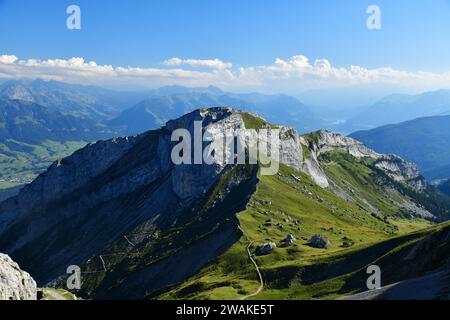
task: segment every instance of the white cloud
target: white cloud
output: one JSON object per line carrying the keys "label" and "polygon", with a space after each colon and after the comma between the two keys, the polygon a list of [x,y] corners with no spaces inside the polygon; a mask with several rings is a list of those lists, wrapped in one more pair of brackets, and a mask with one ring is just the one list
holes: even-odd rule
{"label": "white cloud", "polygon": [[11,64],[15,62],[18,58],[16,56],[12,55],[0,55],[0,63],[5,64]]}
{"label": "white cloud", "polygon": [[207,68],[223,70],[232,68],[232,64],[224,62],[218,59],[210,60],[187,59],[173,58],[166,60],[162,63],[167,66],[179,66],[186,65],[194,67],[203,67]]}
{"label": "white cloud", "polygon": [[163,62],[164,67],[147,68],[123,66],[100,65],[93,61],[86,61],[82,58],[38,60],[34,59],[21,60],[13,55],[0,55],[0,77],[6,78],[38,78],[58,80],[72,83],[91,84],[119,87],[156,87],[175,84],[190,86],[198,86],[217,85],[226,89],[243,90],[257,90],[269,92],[276,92],[297,93],[304,90],[333,88],[357,86],[384,86],[410,88],[419,88],[423,90],[443,88],[450,88],[450,71],[442,73],[424,72],[411,72],[387,67],[370,69],[361,66],[335,67],[328,59],[319,59],[312,61],[302,55],[293,56],[287,59],[277,58],[272,64],[257,66],[247,66],[236,68],[230,63],[224,62],[218,59],[204,60],[172,58]]}

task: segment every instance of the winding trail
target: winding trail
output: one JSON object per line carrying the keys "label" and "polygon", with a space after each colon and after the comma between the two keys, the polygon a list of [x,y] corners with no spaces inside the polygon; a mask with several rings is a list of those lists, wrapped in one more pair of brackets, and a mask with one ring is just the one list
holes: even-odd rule
{"label": "winding trail", "polygon": [[238,228],[243,234],[247,239],[249,241],[249,245],[247,246],[247,250],[249,258],[254,265],[260,281],[260,285],[258,289],[253,293],[240,298],[240,300],[246,300],[246,299],[257,295],[262,291],[264,287],[264,283],[263,278],[258,265],[255,260],[254,260],[250,249],[252,245],[254,242],[250,240],[243,230],[239,225]]}
{"label": "winding trail", "polygon": [[125,240],[133,247],[135,247],[135,244],[129,240],[127,236],[125,234],[124,236]]}
{"label": "winding trail", "polygon": [[102,256],[103,255],[98,256],[100,257],[105,273],[107,271],[105,262]]}

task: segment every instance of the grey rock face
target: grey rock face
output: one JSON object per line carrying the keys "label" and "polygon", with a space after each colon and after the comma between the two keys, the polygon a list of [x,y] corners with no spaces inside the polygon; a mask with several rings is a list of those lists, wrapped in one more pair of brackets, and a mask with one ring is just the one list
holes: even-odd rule
{"label": "grey rock face", "polygon": [[73,192],[87,183],[92,178],[98,175],[104,171],[116,161],[122,157],[136,143],[136,138],[132,137],[125,138],[117,138],[106,141],[102,141],[89,145],[66,158],[54,163],[48,168],[46,172],[40,175],[30,184],[24,187],[17,197],[9,199],[0,205],[0,235],[14,221],[19,220],[36,207]]}
{"label": "grey rock face", "polygon": [[296,130],[296,129],[288,127],[280,127],[280,162],[298,170],[301,170],[302,164],[304,160],[301,147],[300,138]]}
{"label": "grey rock face", "polygon": [[[236,163],[233,155],[238,151],[228,145],[214,144],[215,148],[215,152],[223,154],[222,160],[217,161],[212,164],[199,166],[185,165],[179,165],[174,168],[173,180],[176,194],[182,199],[194,197],[208,188],[213,180],[220,174],[227,164]],[[219,108],[211,108],[207,110],[201,110],[180,118],[174,121],[169,121],[166,128],[171,131],[182,128],[188,130],[194,138],[194,121],[202,121],[203,125],[203,134],[205,138],[213,140],[218,137],[223,137],[231,140],[233,137],[229,134],[232,132],[239,134],[240,130],[247,130],[241,115],[236,111],[228,107],[223,107]],[[302,158],[298,133],[294,128],[279,126],[279,140],[280,144],[279,149],[279,158],[280,162],[294,168],[299,169],[301,164]],[[256,148],[255,142],[259,139],[270,146],[270,138],[258,135],[257,131],[249,130],[246,132],[250,138],[249,148]],[[203,142],[203,148],[207,147],[207,143]]]}
{"label": "grey rock face", "polygon": [[357,158],[367,157],[372,158],[379,158],[381,155],[377,153],[360,142],[348,137],[344,136],[343,135],[325,130],[318,131],[317,149],[318,155],[325,152],[340,149],[346,150],[349,154]]}
{"label": "grey rock face", "polygon": [[0,300],[36,300],[37,292],[36,283],[28,273],[20,269],[17,263],[12,260],[9,256],[0,253]]}
{"label": "grey rock face", "polygon": [[301,147],[309,150],[309,157],[305,157],[302,163],[301,167],[301,171],[309,175],[316,184],[322,188],[326,188],[330,185],[327,177],[319,162],[318,157],[319,151],[318,153],[318,148],[316,144],[311,145],[301,136],[301,142],[302,146]]}
{"label": "grey rock face", "polygon": [[[173,166],[169,153],[175,143],[171,141],[171,131],[182,126],[189,127],[195,119],[211,123],[219,121],[230,111],[225,109],[204,113],[197,111],[169,123],[161,130],[148,132],[138,136],[98,142],[80,150],[58,163],[54,163],[47,171],[26,187],[16,196],[0,204],[0,247],[33,273],[40,282],[44,283],[63,273],[68,265],[80,263],[139,223],[158,217],[165,217],[174,215],[216,181],[221,169],[216,166],[188,165]],[[32,257],[28,252],[34,252]]]}
{"label": "grey rock face", "polygon": [[426,185],[425,180],[421,178],[419,170],[415,164],[406,161],[399,157],[395,155],[384,155],[376,162],[375,166],[385,172],[389,176],[393,179],[398,182],[403,182],[408,184],[417,190],[421,190],[425,189]]}

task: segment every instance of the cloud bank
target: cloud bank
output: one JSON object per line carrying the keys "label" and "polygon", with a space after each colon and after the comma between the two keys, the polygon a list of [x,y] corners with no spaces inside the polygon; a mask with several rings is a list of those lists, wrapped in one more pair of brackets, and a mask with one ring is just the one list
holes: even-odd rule
{"label": "cloud bank", "polygon": [[248,66],[234,67],[232,63],[216,59],[207,60],[174,58],[163,61],[160,66],[149,68],[100,65],[93,61],[86,61],[81,57],[74,57],[70,59],[51,59],[45,60],[29,59],[23,60],[13,55],[0,55],[0,78],[39,78],[73,83],[103,85],[108,87],[151,88],[167,85],[203,86],[213,85],[235,90],[254,90],[270,92],[276,92],[297,93],[301,91],[318,89],[368,86],[397,87],[408,88],[412,90],[425,90],[445,88],[450,88],[450,71],[441,73],[425,72],[413,72],[395,69],[390,67],[376,68],[371,69],[360,66],[335,67],[328,59],[317,59],[312,61],[303,55],[298,55],[285,59],[277,58],[272,64],[256,66]]}
{"label": "cloud bank", "polygon": [[221,70],[229,69],[233,67],[231,63],[226,63],[218,59],[210,60],[187,59],[173,58],[166,60],[163,63],[164,65],[174,67],[172,66],[177,66],[186,65],[194,67],[203,67]]}

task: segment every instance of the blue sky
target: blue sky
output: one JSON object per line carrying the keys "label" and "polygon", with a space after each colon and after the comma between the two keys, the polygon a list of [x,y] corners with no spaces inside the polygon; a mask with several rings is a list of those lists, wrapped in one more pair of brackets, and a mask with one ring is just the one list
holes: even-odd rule
{"label": "blue sky", "polygon": [[[232,63],[235,71],[241,67],[271,66],[277,57],[286,61],[291,57],[300,55],[305,56],[313,63],[316,59],[326,59],[336,68],[348,68],[353,65],[371,69],[387,67],[406,72],[426,71],[436,73],[444,73],[450,71],[450,1],[446,0],[332,0],[243,0],[132,0],[128,1],[0,0],[0,55],[13,55],[21,59],[69,59],[73,57],[83,57],[85,61],[94,61],[100,65],[111,65],[115,67],[165,68],[161,62],[171,58],[206,60],[215,58]],[[66,26],[66,7],[71,4],[79,5],[82,13],[82,30],[68,30]],[[366,29],[366,7],[375,3],[381,8],[382,30]],[[184,65],[191,71],[193,65]],[[295,90],[286,86],[286,91]]]}

